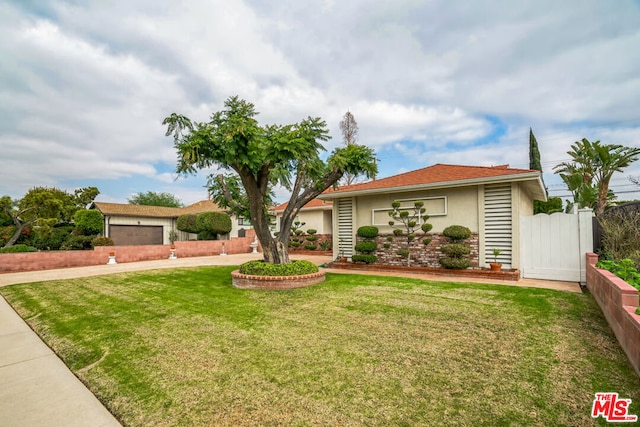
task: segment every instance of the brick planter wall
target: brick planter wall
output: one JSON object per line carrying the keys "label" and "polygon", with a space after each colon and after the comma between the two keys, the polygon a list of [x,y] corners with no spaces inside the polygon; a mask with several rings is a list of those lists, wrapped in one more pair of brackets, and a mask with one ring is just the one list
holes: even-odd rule
{"label": "brick planter wall", "polygon": [[[440,268],[439,259],[445,256],[440,250],[441,245],[450,242],[450,239],[441,234],[427,234],[417,233],[417,237],[411,244],[411,265],[415,266],[435,268]],[[396,236],[392,234],[381,234],[374,239],[378,246],[377,250],[372,254],[377,256],[376,264],[400,266],[406,264],[408,260],[396,254],[398,250],[406,247],[406,236]],[[469,256],[471,260],[471,268],[478,267],[479,251],[479,242],[477,233],[472,233],[471,237],[463,241],[471,246],[471,252]],[[421,241],[426,237],[433,239],[426,247]],[[355,241],[360,242],[367,239],[357,236]],[[394,239],[390,242],[386,240],[388,236]],[[387,250],[384,246],[384,244],[391,244]]]}
{"label": "brick planter wall", "polygon": [[634,314],[639,303],[639,291],[607,270],[599,269],[595,267],[599,257],[592,253],[587,253],[586,281],[588,289],[597,302],[621,346],[629,358],[636,372],[640,377],[640,315]]}
{"label": "brick planter wall", "polygon": [[242,289],[271,290],[284,290],[311,286],[325,281],[325,271],[320,271],[311,274],[294,276],[261,276],[241,274],[239,270],[235,270],[231,273],[232,277],[232,283],[234,287]]}
{"label": "brick planter wall", "polygon": [[[106,264],[109,258],[109,252],[115,252],[117,263],[166,259],[170,256],[170,245],[139,245],[137,246],[107,246],[97,247],[93,250],[16,253],[0,254],[0,273],[43,270]],[[176,257],[212,256],[221,254],[223,244],[226,254],[250,253],[252,249],[249,245],[253,242],[255,234],[253,230],[248,230],[246,237],[227,240],[205,241],[175,241]]]}

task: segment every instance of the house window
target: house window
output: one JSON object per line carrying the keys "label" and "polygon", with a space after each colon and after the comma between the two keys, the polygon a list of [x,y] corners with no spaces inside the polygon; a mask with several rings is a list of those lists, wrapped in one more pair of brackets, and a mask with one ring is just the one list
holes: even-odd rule
{"label": "house window", "polygon": [[[439,196],[437,197],[429,197],[417,199],[398,199],[401,203],[401,208],[405,208],[411,211],[416,201],[420,201],[424,202],[425,213],[430,217],[441,216],[447,216],[447,196]],[[390,208],[382,208],[372,209],[372,225],[377,226],[382,226],[387,225],[391,219],[388,213],[394,210]],[[422,219],[419,217],[418,223],[422,224]]]}
{"label": "house window", "polygon": [[250,226],[252,225],[250,219],[248,219],[242,216],[239,216],[238,219],[238,225],[243,226]]}

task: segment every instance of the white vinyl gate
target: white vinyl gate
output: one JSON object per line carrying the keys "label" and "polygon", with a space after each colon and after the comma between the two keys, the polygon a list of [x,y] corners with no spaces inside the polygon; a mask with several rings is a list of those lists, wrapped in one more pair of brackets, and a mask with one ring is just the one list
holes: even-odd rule
{"label": "white vinyl gate", "polygon": [[521,218],[521,265],[522,277],[527,278],[565,281],[586,282],[585,266],[586,262],[585,253],[593,251],[592,224],[592,210],[585,209],[576,214],[555,213],[551,215],[541,214]]}

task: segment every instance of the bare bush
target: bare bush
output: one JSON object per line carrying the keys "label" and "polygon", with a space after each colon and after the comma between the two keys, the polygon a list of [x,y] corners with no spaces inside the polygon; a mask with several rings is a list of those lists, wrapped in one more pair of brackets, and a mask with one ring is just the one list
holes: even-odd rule
{"label": "bare bush", "polygon": [[640,210],[613,210],[601,216],[598,219],[602,229],[602,242],[608,257],[614,260],[621,260],[627,258],[632,259],[637,266],[640,265]]}

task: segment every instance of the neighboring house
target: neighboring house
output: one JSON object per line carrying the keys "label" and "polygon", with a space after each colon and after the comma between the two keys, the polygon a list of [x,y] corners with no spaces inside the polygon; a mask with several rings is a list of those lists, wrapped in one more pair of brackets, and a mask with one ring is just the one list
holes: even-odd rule
{"label": "neighboring house", "polygon": [[499,260],[508,268],[520,268],[520,240],[519,231],[520,217],[533,215],[533,200],[546,200],[546,194],[539,171],[510,168],[506,166],[484,167],[437,164],[425,168],[373,181],[327,190],[318,198],[333,202],[333,238],[334,258],[339,255],[352,256],[356,239],[355,235],[358,228],[365,225],[374,225],[379,228],[381,233],[389,233],[393,230],[388,224],[392,201],[397,200],[407,207],[411,207],[415,201],[423,201],[434,233],[440,233],[449,225],[464,225],[478,235],[478,265],[483,266],[494,258],[491,252],[494,247],[502,249]]}
{"label": "neighboring house", "polygon": [[[332,234],[332,209],[333,205],[331,201],[315,199],[301,208],[295,220],[305,224],[300,228],[305,232],[309,229],[316,229],[318,234],[322,235],[327,234]],[[288,204],[288,201],[272,209],[272,214],[275,215],[275,231],[280,231],[281,223],[283,214]]]}
{"label": "neighboring house", "polygon": [[[210,200],[204,200],[182,208],[177,208],[98,202],[94,202],[91,207],[100,211],[104,219],[104,235],[113,239],[116,245],[150,245],[171,244],[170,237],[173,231],[177,232],[177,240],[196,240],[196,235],[179,231],[176,227],[177,217],[186,214],[198,214],[204,212],[223,212],[225,211]],[[232,228],[230,234],[221,238],[236,237],[243,234],[242,230],[252,227],[241,219],[231,216]]]}

